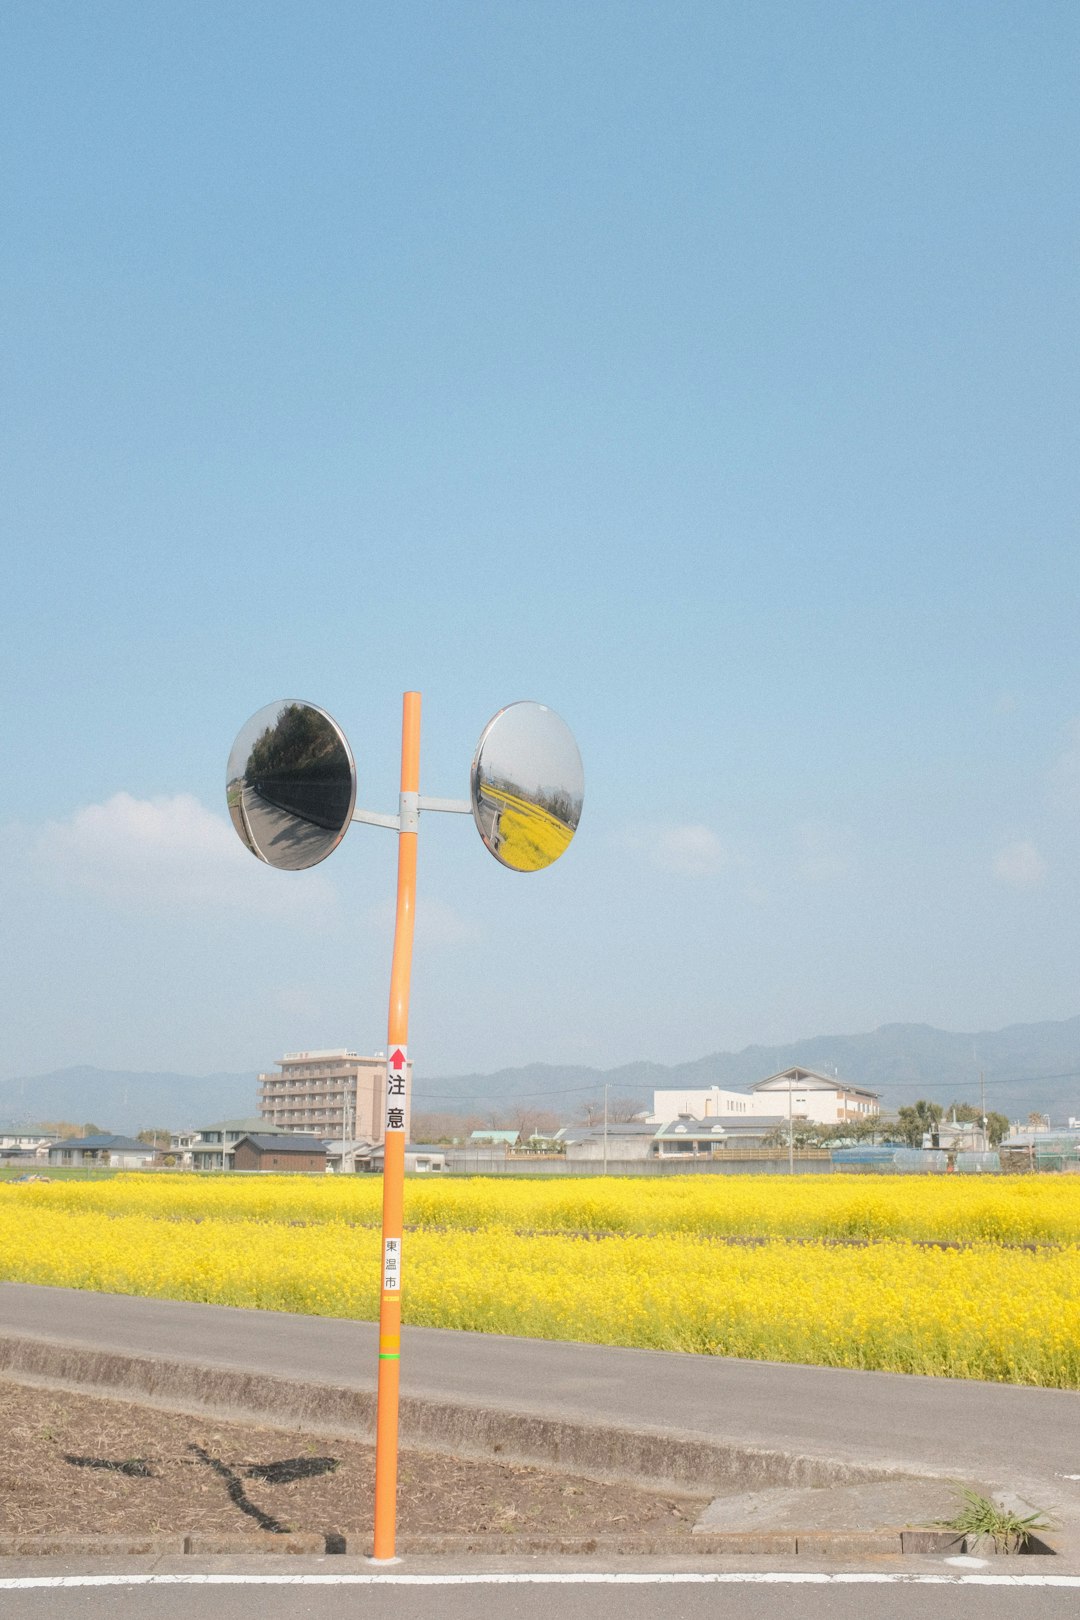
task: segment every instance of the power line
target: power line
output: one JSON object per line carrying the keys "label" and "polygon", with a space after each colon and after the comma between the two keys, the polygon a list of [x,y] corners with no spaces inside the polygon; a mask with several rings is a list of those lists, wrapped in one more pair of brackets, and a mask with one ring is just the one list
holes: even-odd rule
{"label": "power line", "polygon": [[[988,1087],[1039,1083],[1043,1081],[1080,1078],[1080,1070],[1049,1074],[1014,1076],[994,1079],[987,1077],[983,1083]],[[978,1078],[970,1080],[936,1080],[919,1082],[922,1084],[940,1089],[960,1089],[976,1087],[980,1085]]]}
{"label": "power line", "polygon": [[[591,1093],[599,1096],[603,1089],[604,1082],[594,1085],[552,1089],[529,1093],[515,1093],[512,1097],[494,1098],[489,1094],[481,1092],[427,1098],[431,1102],[484,1102],[493,1101],[510,1102],[534,1100],[567,1095],[577,1095],[583,1093]],[[417,1098],[414,1094],[414,1105]]]}
{"label": "power line", "polygon": [[[601,1081],[590,1085],[559,1088],[495,1097],[481,1091],[465,1094],[435,1095],[420,1093],[413,1096],[414,1107],[420,1100],[427,1107],[457,1102],[472,1104],[497,1103],[501,1105],[590,1093],[598,1096],[607,1082]],[[1049,1081],[1080,1078],[1080,1070],[1054,1073],[993,1078],[987,1077],[983,1083],[987,1087],[1011,1086]],[[896,1081],[890,1084],[917,1084],[927,1088],[959,1090],[979,1087],[980,1079],[958,1079],[924,1080],[917,1082]],[[689,1090],[711,1089],[711,1082],[701,1086],[689,1086]],[[633,1086],[627,1088],[627,1094],[633,1094]]]}

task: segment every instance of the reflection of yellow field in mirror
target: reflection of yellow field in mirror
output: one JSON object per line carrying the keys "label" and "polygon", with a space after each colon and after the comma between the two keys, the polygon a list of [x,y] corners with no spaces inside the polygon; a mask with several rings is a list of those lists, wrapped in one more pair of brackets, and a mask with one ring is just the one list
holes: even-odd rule
{"label": "reflection of yellow field in mirror", "polygon": [[573,836],[573,830],[549,812],[524,799],[484,783],[483,798],[499,808],[498,828],[500,836],[499,853],[502,859],[513,868],[524,871],[539,870],[551,864],[566,850]]}
{"label": "reflection of yellow field in mirror", "polygon": [[[1046,1176],[973,1181],[850,1177],[687,1177],[660,1180],[410,1181],[406,1197],[405,1317],[412,1324],[1080,1389],[1080,1178]],[[366,1319],[377,1315],[380,1180],[373,1178],[130,1176],[104,1181],[0,1186],[0,1279]],[[761,1240],[751,1245],[722,1241],[726,1235]]]}

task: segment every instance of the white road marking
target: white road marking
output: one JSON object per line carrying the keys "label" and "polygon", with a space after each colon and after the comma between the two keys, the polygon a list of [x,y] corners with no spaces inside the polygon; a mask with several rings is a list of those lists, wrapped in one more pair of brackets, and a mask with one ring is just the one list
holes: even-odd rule
{"label": "white road marking", "polygon": [[1080,1588],[1080,1575],[985,1575],[884,1572],[806,1572],[568,1573],[523,1572],[460,1574],[367,1574],[343,1572],[339,1574],[298,1573],[294,1574],[111,1574],[0,1578],[0,1591],[123,1586],[209,1586],[222,1585],[291,1586],[407,1586],[412,1587],[534,1585],[691,1585],[699,1584],[806,1585],[842,1584],[955,1585]]}
{"label": "white road marking", "polygon": [[241,814],[251,846],[257,857],[269,864],[265,855],[260,849],[254,836],[244,802],[244,796],[245,788],[242,786],[240,794],[240,806]]}

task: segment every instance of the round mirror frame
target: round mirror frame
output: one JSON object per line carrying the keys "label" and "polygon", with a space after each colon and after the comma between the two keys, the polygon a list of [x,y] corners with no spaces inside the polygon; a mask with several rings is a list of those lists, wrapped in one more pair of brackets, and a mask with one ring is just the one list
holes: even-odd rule
{"label": "round mirror frame", "polygon": [[[478,739],[470,771],[470,798],[474,821],[487,850],[508,870],[523,872],[542,870],[554,863],[568,848],[579,825],[584,793],[584,773],[575,738],[564,720],[548,706],[531,700],[523,700],[503,706],[488,722]],[[577,777],[576,783],[557,785],[555,800],[563,799],[573,813],[572,821],[525,793],[514,793],[511,786],[496,794],[483,779],[484,751],[501,720],[516,710],[529,709],[550,718],[563,733],[573,750]]]}
{"label": "round mirror frame", "polygon": [[[351,823],[357,795],[357,768],[347,738],[338,723],[323,708],[300,699],[284,699],[264,706],[249,718],[237,734],[228,758],[226,791],[229,816],[240,840],[257,859],[280,870],[304,870],[321,863],[339,846]],[[251,813],[244,801],[244,781],[256,743],[291,709],[308,711],[327,725],[344,758],[333,762],[339,770],[342,762],[348,771],[347,808],[344,793],[344,771],[334,785],[344,814],[335,813],[332,821],[321,824],[310,808],[307,814],[296,805],[273,801],[264,793],[258,793],[260,814],[268,824],[258,829],[264,845],[284,843],[286,847],[269,853],[260,844],[251,825]],[[237,751],[243,737],[252,734],[243,760],[237,760]],[[309,834],[317,829],[324,835],[320,838]],[[266,723],[261,731],[253,729],[262,721]],[[302,782],[295,785],[307,790],[310,785]]]}

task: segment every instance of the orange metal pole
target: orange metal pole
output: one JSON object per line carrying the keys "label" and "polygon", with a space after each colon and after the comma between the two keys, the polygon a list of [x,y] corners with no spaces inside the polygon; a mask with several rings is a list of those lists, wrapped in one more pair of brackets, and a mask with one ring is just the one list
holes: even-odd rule
{"label": "orange metal pole", "polygon": [[408,1096],[407,1044],[416,883],[421,694],[408,691],[403,698],[401,777],[401,829],[399,833],[397,903],[389,1005],[384,1131],[382,1282],[380,1299],[374,1530],[374,1559],[391,1560],[395,1556],[401,1303],[401,1274],[405,1130]]}

